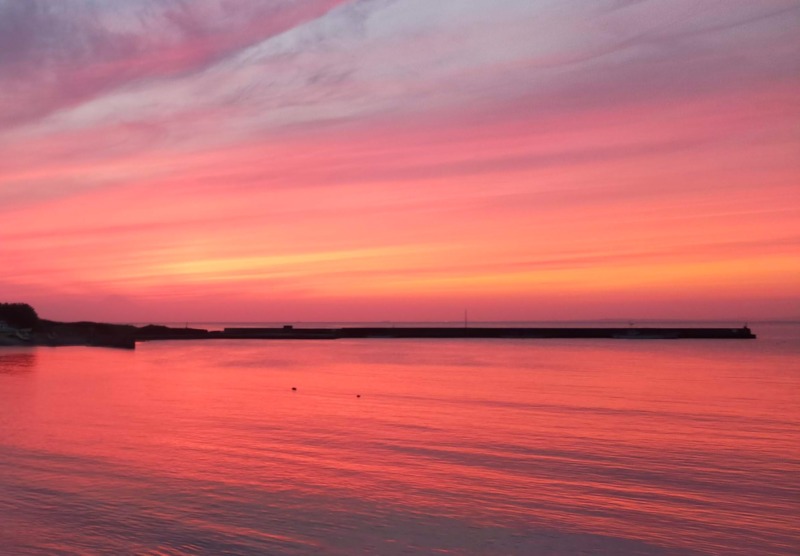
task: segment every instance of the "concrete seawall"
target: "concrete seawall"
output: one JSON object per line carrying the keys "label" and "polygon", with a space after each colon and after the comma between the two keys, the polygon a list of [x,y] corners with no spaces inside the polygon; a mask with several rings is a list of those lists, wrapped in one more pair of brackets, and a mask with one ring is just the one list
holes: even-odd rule
{"label": "concrete seawall", "polygon": [[501,328],[479,327],[362,327],[324,328],[304,328],[284,327],[282,328],[225,328],[223,332],[210,333],[209,337],[237,339],[326,339],[349,338],[469,338],[582,339],[752,339],[757,338],[748,327],[734,328],[649,328],[639,327],[615,328],[595,327]]}
{"label": "concrete seawall", "polygon": [[11,339],[0,345],[68,346],[73,345],[135,349],[136,342],[174,340],[210,340],[235,339],[292,340],[380,339],[546,339],[618,339],[641,340],[690,339],[715,339],[724,340],[757,338],[748,327],[734,328],[648,327],[538,327],[351,327],[329,328],[297,328],[290,326],[267,328],[225,328],[222,332],[191,328],[175,328],[151,325],[139,328],[128,325],[113,325],[98,323],[49,323],[47,330],[34,333],[29,340]]}

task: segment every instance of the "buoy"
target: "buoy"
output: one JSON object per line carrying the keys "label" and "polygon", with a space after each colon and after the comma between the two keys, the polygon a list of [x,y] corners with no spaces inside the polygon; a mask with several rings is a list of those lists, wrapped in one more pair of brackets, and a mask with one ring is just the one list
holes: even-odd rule
{"label": "buoy", "polygon": [[296,387],[292,387],[292,391],[296,391],[298,389]]}

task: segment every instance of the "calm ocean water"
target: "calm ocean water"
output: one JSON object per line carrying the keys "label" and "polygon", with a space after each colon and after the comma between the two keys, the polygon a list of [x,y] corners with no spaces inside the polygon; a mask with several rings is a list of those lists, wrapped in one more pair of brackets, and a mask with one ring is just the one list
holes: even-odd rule
{"label": "calm ocean water", "polygon": [[0,348],[0,554],[333,554],[608,554],[753,555],[800,554],[800,325],[753,324],[758,341],[561,340],[387,340],[159,342],[140,344],[136,351],[89,348]]}

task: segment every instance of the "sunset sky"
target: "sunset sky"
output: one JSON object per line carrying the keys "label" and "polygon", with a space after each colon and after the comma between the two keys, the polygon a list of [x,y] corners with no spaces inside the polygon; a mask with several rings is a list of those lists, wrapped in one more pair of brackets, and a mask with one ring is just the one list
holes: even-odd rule
{"label": "sunset sky", "polygon": [[112,321],[459,320],[467,308],[475,321],[622,318],[792,318],[800,316],[800,0],[0,0],[0,301],[28,301],[47,319]]}

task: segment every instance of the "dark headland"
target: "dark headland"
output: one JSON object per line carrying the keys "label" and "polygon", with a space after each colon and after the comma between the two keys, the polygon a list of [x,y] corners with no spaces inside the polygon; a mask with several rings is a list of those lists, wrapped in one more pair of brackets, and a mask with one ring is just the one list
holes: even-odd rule
{"label": "dark headland", "polygon": [[727,328],[689,327],[483,327],[476,326],[448,327],[368,327],[304,328],[291,326],[259,328],[226,328],[220,332],[197,328],[184,328],[155,325],[140,326],[91,322],[59,322],[39,318],[31,306],[20,303],[0,303],[0,345],[27,345],[54,346],[77,345],[134,349],[137,342],[167,340],[258,339],[265,340],[318,340],[382,338],[387,339],[453,339],[457,338],[512,339],[622,339],[643,340],[666,339],[752,339],[757,338],[747,326]]}

